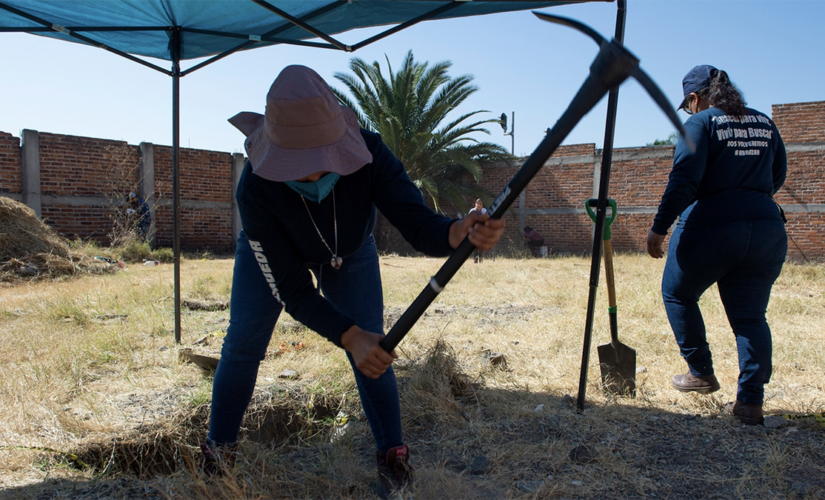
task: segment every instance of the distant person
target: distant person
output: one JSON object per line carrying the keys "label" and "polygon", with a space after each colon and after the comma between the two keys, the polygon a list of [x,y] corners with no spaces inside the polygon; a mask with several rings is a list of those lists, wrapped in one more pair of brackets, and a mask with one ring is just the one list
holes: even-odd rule
{"label": "distant person", "polygon": [[[483,207],[483,203],[481,199],[476,199],[474,208],[469,211],[468,215],[474,213],[481,215],[487,214],[487,210]],[[474,252],[474,263],[478,263],[483,262],[484,250],[476,248]]]}
{"label": "distant person", "polygon": [[670,227],[679,216],[679,222],[671,235],[662,282],[662,293],[669,322],[689,371],[672,377],[672,387],[683,392],[712,393],[721,388],[714,371],[704,323],[698,302],[704,291],[715,283],[737,342],[740,372],[736,400],[726,408],[744,424],[755,425],[763,423],[764,385],[768,383],[772,372],[772,345],[771,332],[765,316],[773,284],[779,275],[786,257],[787,239],[782,214],[772,197],[785,181],[787,166],[785,146],[774,123],[763,113],[746,107],[744,99],[725,72],[708,65],[695,66],[683,79],[684,100],[679,107],[691,115],[685,123],[688,134],[696,145],[696,152],[689,151],[682,138],[678,139],[668,183],[647,238],[647,250],[652,258],[664,256],[663,242]]}
{"label": "distant person", "polygon": [[523,239],[525,239],[533,257],[541,257],[540,249],[544,245],[545,241],[544,237],[533,228],[529,226],[525,226],[523,229]]}
{"label": "distant person", "polygon": [[417,250],[432,256],[448,256],[466,237],[482,250],[492,248],[504,232],[504,220],[490,220],[486,214],[472,214],[459,221],[433,213],[401,164],[376,133],[360,129],[354,111],[341,105],[327,84],[314,70],[297,64],[283,69],[268,91],[265,115],[245,111],[228,120],[246,136],[245,147],[248,158],[237,187],[236,196],[243,228],[237,241],[232,284],[229,325],[214,378],[208,437],[201,447],[205,471],[215,471],[234,462],[243,418],[254,391],[260,362],[264,359],[276,322],[283,311],[347,353],[360,399],[375,442],[378,478],[377,493],[384,499],[413,480],[409,449],[403,438],[398,390],[391,364],[397,356],[379,346],[383,336],[383,295],[378,255],[372,233],[378,209]]}
{"label": "distant person", "polygon": [[147,241],[151,221],[151,217],[147,205],[143,199],[134,192],[130,192],[128,196],[128,207],[126,212],[131,222],[130,227],[133,227],[136,232],[136,235],[140,237],[141,241]]}

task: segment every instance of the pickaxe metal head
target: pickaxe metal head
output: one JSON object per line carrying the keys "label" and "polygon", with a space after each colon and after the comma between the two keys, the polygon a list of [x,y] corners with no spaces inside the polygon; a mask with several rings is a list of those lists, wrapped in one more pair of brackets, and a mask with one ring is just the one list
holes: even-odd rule
{"label": "pickaxe metal head", "polygon": [[595,71],[595,66],[598,62],[598,58],[591,67],[591,75],[598,75],[602,78],[614,78],[619,81],[609,86],[620,85],[629,75],[635,78],[665,114],[679,132],[686,145],[691,151],[695,151],[695,145],[688,134],[676,112],[664,94],[655,83],[639,66],[639,60],[625,48],[614,40],[609,42],[597,32],[588,26],[578,21],[568,18],[532,11],[538,18],[552,23],[564,25],[575,29],[592,38],[600,47],[602,51],[606,49],[622,52],[624,57],[631,66],[626,69],[626,75],[621,72],[613,72],[613,74],[606,74]]}

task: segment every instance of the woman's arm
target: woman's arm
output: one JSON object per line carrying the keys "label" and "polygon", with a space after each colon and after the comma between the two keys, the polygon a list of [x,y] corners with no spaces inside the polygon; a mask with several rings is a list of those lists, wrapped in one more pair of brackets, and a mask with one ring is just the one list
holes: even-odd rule
{"label": "woman's arm", "polygon": [[401,163],[389,150],[378,137],[365,135],[373,155],[373,200],[380,211],[402,234],[407,241],[417,250],[432,256],[447,256],[468,234],[472,243],[482,250],[490,250],[500,238],[504,229],[504,220],[489,220],[489,214],[472,211],[462,220],[451,219],[435,213],[426,205],[419,189],[410,179]]}
{"label": "woman's arm", "polygon": [[785,146],[777,128],[774,126],[774,131],[776,143],[776,150],[772,167],[773,187],[772,196],[781,188],[785,181],[787,173],[787,155]]}
{"label": "woman's arm", "polygon": [[[377,134],[366,133],[364,137],[373,155],[372,176],[372,198],[377,208],[416,250],[431,256],[446,256],[451,253],[450,238],[451,226],[455,220],[436,213],[426,205],[419,189],[410,179],[401,163],[389,150]],[[473,216],[468,214],[465,219]]]}
{"label": "woman's arm", "polygon": [[695,152],[691,152],[681,137],[678,141],[674,155],[673,165],[666,188],[661,200],[651,231],[660,235],[666,235],[676,218],[693,202],[707,165],[709,144],[708,137],[709,116],[705,116],[702,120],[694,116],[685,123],[685,128],[696,146]]}

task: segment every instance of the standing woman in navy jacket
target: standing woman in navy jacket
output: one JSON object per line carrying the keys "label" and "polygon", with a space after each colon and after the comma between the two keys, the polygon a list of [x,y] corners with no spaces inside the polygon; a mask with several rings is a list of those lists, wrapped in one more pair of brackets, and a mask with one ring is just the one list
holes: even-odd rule
{"label": "standing woman in navy jacket", "polygon": [[243,416],[253,393],[259,364],[263,360],[275,325],[282,310],[345,351],[351,363],[363,408],[375,439],[378,457],[379,495],[385,496],[411,479],[408,448],[403,442],[397,385],[391,366],[395,354],[388,354],[378,345],[383,337],[383,296],[378,259],[372,232],[378,208],[417,250],[432,256],[448,256],[469,233],[470,241],[480,249],[491,250],[504,231],[504,220],[490,220],[488,214],[472,214],[459,221],[436,214],[426,206],[420,192],[407,175],[403,166],[385,146],[379,135],[359,128],[354,112],[340,105],[322,77],[305,66],[286,66],[269,90],[265,115],[244,111],[229,120],[246,135],[245,148],[249,159],[243,171],[236,194],[243,227],[237,246],[232,288],[230,321],[214,382],[208,442],[202,446],[207,468],[233,457]]}
{"label": "standing woman in navy jacket", "polygon": [[672,386],[682,392],[712,393],[721,387],[714,374],[711,354],[698,301],[705,290],[716,283],[737,343],[740,369],[736,401],[726,408],[747,425],[761,424],[764,387],[772,373],[772,353],[771,332],[765,317],[772,286],[779,275],[787,253],[787,241],[782,214],[772,197],[785,181],[787,166],[785,147],[774,123],[764,114],[746,107],[744,100],[725,72],[707,65],[692,68],[683,81],[684,100],[679,108],[692,115],[684,125],[697,147],[692,154],[681,139],[676,146],[673,165],[665,192],[647,239],[647,251],[654,258],[662,258],[664,238],[674,221],[680,217],[670,240],[662,283],[662,293],[668,318],[689,371],[672,377]]}

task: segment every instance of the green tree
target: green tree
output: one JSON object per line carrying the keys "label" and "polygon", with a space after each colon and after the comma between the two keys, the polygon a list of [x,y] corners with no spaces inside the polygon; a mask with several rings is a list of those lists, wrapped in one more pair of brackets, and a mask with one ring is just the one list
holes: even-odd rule
{"label": "green tree", "polygon": [[370,64],[359,58],[350,59],[350,68],[354,75],[337,72],[334,77],[344,84],[354,98],[357,106],[340,90],[332,88],[340,101],[355,111],[362,127],[379,133],[387,146],[404,165],[411,179],[438,211],[440,202],[447,200],[465,212],[470,199],[481,198],[487,202],[492,198],[478,183],[482,176],[481,161],[493,161],[513,158],[503,147],[493,143],[476,141],[469,135],[478,132],[489,134],[481,125],[500,122],[498,118],[465,122],[481,113],[488,112],[483,110],[463,114],[446,123],[447,115],[478,90],[470,74],[452,78],[447,73],[452,64],[449,60],[433,64],[417,62],[409,50],[399,71],[394,73],[388,59],[386,77],[377,61]]}
{"label": "green tree", "polygon": [[657,139],[652,143],[648,143],[645,145],[649,147],[652,146],[676,146],[679,137],[678,132],[673,132],[665,139]]}

